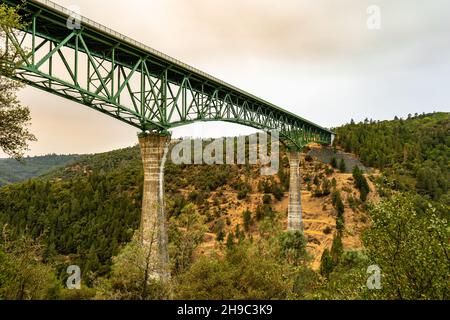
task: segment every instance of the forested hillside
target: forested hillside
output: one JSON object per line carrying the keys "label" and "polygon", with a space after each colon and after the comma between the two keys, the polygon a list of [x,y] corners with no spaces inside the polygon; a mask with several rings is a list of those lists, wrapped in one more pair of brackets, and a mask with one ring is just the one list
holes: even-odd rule
{"label": "forested hillside", "polygon": [[81,156],[75,155],[57,155],[54,154],[50,155],[35,157],[26,157],[18,161],[14,159],[0,159],[0,186],[12,183],[20,182],[43,175],[57,168],[65,166],[77,160]]}
{"label": "forested hillside", "polygon": [[[404,136],[391,137],[385,133],[381,139],[392,142],[392,151],[379,141],[375,132],[401,132],[413,136],[406,139],[412,143],[425,135],[422,130],[431,131],[433,146],[421,147],[420,157],[434,170],[442,170],[442,175],[448,175],[448,167],[442,166],[449,155],[448,130],[448,115],[438,114],[415,119],[380,123],[352,124],[337,129],[339,134],[338,146],[359,154],[363,149],[379,155],[381,146],[386,159],[397,159],[384,162],[380,172],[351,166],[359,161],[352,156],[315,146],[307,150],[301,161],[303,214],[305,229],[304,234],[284,232],[286,226],[289,180],[287,154],[281,153],[281,168],[276,176],[261,177],[258,166],[197,166],[166,164],[166,211],[168,217],[172,281],[167,285],[144,279],[145,264],[134,236],[139,224],[141,205],[143,176],[139,148],[135,147],[84,157],[65,167],[57,169],[37,179],[0,188],[0,225],[2,232],[0,251],[0,298],[125,299],[181,298],[188,299],[400,299],[423,298],[444,299],[449,297],[447,282],[449,276],[448,207],[444,201],[448,186],[438,184],[441,191],[420,188],[418,173],[421,163],[416,156],[398,161],[394,141]],[[83,289],[72,291],[64,289],[67,265],[78,264],[82,269]],[[384,271],[383,290],[367,290],[367,267],[374,264]],[[370,158],[360,156],[365,165],[379,167]],[[399,121],[398,125],[409,129],[393,129]]]}
{"label": "forested hillside", "polygon": [[384,171],[391,179],[396,189],[405,191],[414,190],[432,200],[441,201],[450,205],[450,196],[449,192],[450,180],[450,113],[436,113],[410,116],[406,119],[397,118],[393,121],[386,121],[376,122],[367,120],[357,124],[353,122],[347,125],[336,129],[338,135],[336,143],[341,146],[348,152],[355,153],[366,166],[375,167]]}

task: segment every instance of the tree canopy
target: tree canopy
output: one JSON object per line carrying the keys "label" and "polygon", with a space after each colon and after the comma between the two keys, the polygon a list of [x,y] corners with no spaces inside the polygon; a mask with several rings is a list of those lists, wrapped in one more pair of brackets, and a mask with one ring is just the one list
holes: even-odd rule
{"label": "tree canopy", "polygon": [[[29,132],[28,126],[31,119],[30,110],[21,104],[17,97],[16,93],[23,85],[7,78],[14,74],[16,60],[14,62],[14,50],[8,41],[9,45],[0,46],[0,147],[6,154],[19,159],[27,149],[29,141],[36,141],[35,136]],[[7,37],[5,30],[13,30],[22,27],[21,19],[17,12],[16,8],[10,7],[0,3],[0,43],[7,43],[5,40]]]}

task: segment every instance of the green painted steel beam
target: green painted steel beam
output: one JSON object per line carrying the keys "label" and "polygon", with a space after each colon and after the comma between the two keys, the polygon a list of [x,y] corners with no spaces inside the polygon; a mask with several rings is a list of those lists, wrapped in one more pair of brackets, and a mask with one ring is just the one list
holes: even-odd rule
{"label": "green painted steel beam", "polygon": [[[156,131],[165,132],[172,128],[197,122],[210,121],[225,121],[253,127],[265,131],[278,130],[287,146],[298,149],[311,142],[330,144],[334,133],[320,126],[172,58],[85,18],[81,20],[81,30],[70,30],[66,25],[70,12],[50,1],[42,0],[28,0],[20,10],[26,25],[26,30],[4,30],[7,39],[21,61],[14,78],[30,85],[80,103],[138,128],[143,131]],[[17,1],[1,0],[5,4],[16,5]],[[18,39],[19,33],[22,39]]]}

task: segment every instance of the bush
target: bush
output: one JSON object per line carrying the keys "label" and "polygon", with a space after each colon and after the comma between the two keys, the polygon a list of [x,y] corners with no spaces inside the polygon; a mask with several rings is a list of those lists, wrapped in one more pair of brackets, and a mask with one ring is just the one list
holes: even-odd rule
{"label": "bush", "polygon": [[449,269],[449,259],[450,245],[448,241],[450,237],[450,231],[447,220],[438,217],[435,213],[435,209],[430,205],[424,212],[419,213],[416,204],[418,199],[416,196],[399,194],[383,201],[371,210],[372,226],[365,234],[363,241],[370,260],[379,266],[383,272],[383,290],[373,293],[377,298],[388,299],[441,299],[445,300],[450,298],[450,289],[448,285]]}
{"label": "bush", "polygon": [[322,255],[321,259],[320,270],[320,274],[325,277],[328,278],[334,267],[334,266],[330,253],[328,249],[325,249]]}
{"label": "bush", "polygon": [[363,174],[363,173],[359,167],[355,166],[353,170],[353,176],[355,183],[356,188],[360,191],[360,198],[362,202],[366,202],[367,196],[370,191],[370,189],[367,181]]}
{"label": "bush", "polygon": [[274,219],[275,217],[275,213],[270,205],[266,204],[261,205],[257,207],[256,212],[256,218],[259,222],[260,221],[267,218],[270,219]]}
{"label": "bush", "polygon": [[333,168],[336,169],[338,166],[337,159],[334,157],[332,158],[330,163]]}
{"label": "bush", "polygon": [[281,258],[285,260],[289,263],[294,265],[298,265],[303,262],[304,262],[307,256],[306,247],[307,242],[304,237],[302,232],[298,231],[292,232],[285,232],[280,234],[279,238],[280,246]]}
{"label": "bush", "polygon": [[224,224],[223,220],[219,219],[216,224],[215,226],[216,240],[219,242],[223,242],[223,241],[225,237],[225,232],[224,230],[225,226],[225,222]]}
{"label": "bush", "polygon": [[252,214],[249,210],[245,210],[242,214],[243,218],[243,223],[244,229],[247,233],[249,231],[250,227],[252,224]]}
{"label": "bush", "polygon": [[237,196],[238,200],[242,200],[246,198],[247,198],[247,194],[248,194],[247,190],[242,190],[238,192]]}
{"label": "bush", "polygon": [[341,173],[345,173],[346,171],[346,166],[345,161],[342,157],[339,164],[339,169]]}
{"label": "bush", "polygon": [[284,192],[283,192],[282,188],[277,185],[273,188],[273,195],[277,201],[281,201],[282,200],[284,196]]}
{"label": "bush", "polygon": [[234,249],[228,251],[225,257],[200,257],[193,265],[188,272],[182,275],[179,279],[180,284],[175,298],[180,299],[223,300],[235,300],[248,299],[252,300],[267,299],[286,299],[292,294],[293,280],[288,275],[286,263],[281,263],[270,245],[261,242],[252,244],[248,240],[240,245],[235,245]]}
{"label": "bush", "polygon": [[266,193],[263,197],[263,204],[270,204],[272,201],[272,199],[271,195],[267,194]]}

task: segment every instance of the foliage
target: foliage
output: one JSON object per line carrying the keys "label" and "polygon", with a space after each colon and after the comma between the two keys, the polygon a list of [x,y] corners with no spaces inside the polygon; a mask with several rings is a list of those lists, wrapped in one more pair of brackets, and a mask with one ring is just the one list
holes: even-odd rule
{"label": "foliage", "polygon": [[320,182],[319,182],[317,175],[314,180],[314,181],[317,186],[313,194],[316,197],[324,197],[330,195],[331,191],[331,181],[325,177],[324,176]]}
{"label": "foliage", "polygon": [[63,167],[69,165],[81,157],[77,155],[56,155],[52,154],[38,157],[25,157],[18,161],[14,159],[0,159],[0,187],[7,184],[20,182],[43,175],[60,167]]}
{"label": "foliage", "polygon": [[266,193],[263,197],[263,204],[267,205],[271,204],[272,200],[272,199],[271,195],[267,194]]}
{"label": "foliage", "polygon": [[333,156],[330,163],[333,168],[336,169],[338,168],[338,163],[336,158],[334,157]]}
{"label": "foliage", "polygon": [[163,281],[159,281],[155,274],[155,268],[149,262],[148,258],[149,254],[148,250],[139,243],[137,235],[121,250],[120,254],[113,258],[113,263],[111,272],[108,278],[101,278],[95,282],[95,286],[97,293],[96,299],[119,300],[148,300],[168,298],[170,293],[170,285]]}
{"label": "foliage", "polygon": [[450,246],[449,242],[450,234],[447,221],[436,216],[435,209],[431,206],[423,213],[417,213],[414,196],[409,195],[397,195],[385,200],[373,209],[370,214],[373,222],[372,228],[368,230],[364,238],[364,243],[369,257],[373,263],[379,265],[382,271],[382,283],[383,289],[378,292],[379,297],[389,299],[449,299],[450,293],[448,283],[450,275]]}
{"label": "foliage", "polygon": [[334,266],[330,253],[329,249],[326,248],[322,254],[321,259],[320,270],[320,274],[325,277],[328,278],[334,267]]}
{"label": "foliage", "polygon": [[[75,172],[62,171],[62,175],[77,175],[70,179],[50,181],[46,180],[32,180],[21,184],[9,185],[0,189],[0,226],[8,225],[11,231],[11,238],[19,237],[25,233],[34,238],[41,237],[44,253],[47,259],[61,255],[69,256],[72,263],[80,266],[84,275],[91,274],[103,275],[108,272],[112,256],[117,255],[120,245],[130,241],[133,233],[138,226],[140,213],[141,191],[135,187],[142,184],[142,170],[133,165],[134,161],[122,161],[118,167],[105,173],[98,171],[93,171],[88,167]],[[114,152],[110,157],[114,159]],[[82,166],[77,164],[77,168]]]}
{"label": "foliage", "polygon": [[[11,48],[0,48],[0,148],[7,154],[15,158],[21,158],[28,146],[28,142],[37,140],[28,130],[29,121],[31,120],[29,109],[21,105],[16,95],[16,91],[22,87],[20,83],[11,80],[6,77],[13,75],[15,69],[14,50]],[[0,4],[0,40],[2,43],[6,36],[4,29],[11,29],[20,28],[22,25],[21,19],[16,10],[16,8],[10,7],[4,4]]]}
{"label": "foliage", "polygon": [[270,219],[274,219],[276,215],[272,208],[269,204],[262,204],[264,205],[259,205],[256,209],[255,216],[257,221],[260,221],[267,218]]}
{"label": "foliage", "polygon": [[170,221],[169,231],[170,245],[171,246],[170,255],[173,265],[173,270],[176,274],[182,272],[188,268],[192,261],[194,251],[203,240],[206,229],[204,222],[204,217],[199,214],[192,204],[188,204],[181,210],[181,214],[177,217],[172,217]]}
{"label": "foliage", "polygon": [[346,164],[344,159],[342,157],[339,163],[339,170],[341,173],[345,173],[347,169],[346,168]]}
{"label": "foliage", "polygon": [[249,231],[250,227],[252,224],[252,216],[251,212],[252,211],[246,210],[242,213],[243,219],[244,230],[247,232]]}
{"label": "foliage", "polygon": [[246,240],[241,245],[235,245],[233,250],[227,252],[225,258],[215,257],[201,257],[192,265],[191,269],[179,278],[179,283],[176,297],[182,299],[204,299],[213,300],[236,299],[287,299],[292,295],[293,283],[289,276],[290,272],[289,267],[286,263],[280,263],[277,247],[269,240],[262,240],[252,243]]}
{"label": "foliage", "polygon": [[57,282],[52,266],[42,262],[42,245],[26,236],[21,237],[13,241],[9,239],[7,234],[4,229],[3,239],[0,244],[0,299],[15,300],[30,300],[53,299],[57,298],[60,287]]}
{"label": "foliage", "polygon": [[[345,151],[357,154],[365,165],[379,168],[385,171],[392,179],[394,188],[402,191],[415,190],[432,200],[438,201],[449,193],[450,172],[447,167],[450,160],[450,113],[434,113],[414,116],[405,120],[399,119],[392,121],[352,123],[336,129],[337,133],[337,143],[343,147]],[[450,199],[447,195],[446,199]]]}
{"label": "foliage", "polygon": [[301,231],[296,231],[294,232],[289,232],[281,233],[279,237],[280,245],[280,255],[282,259],[294,265],[299,265],[305,262],[305,258],[307,257],[306,246],[307,243]]}
{"label": "foliage", "polygon": [[355,166],[353,170],[353,177],[355,182],[355,186],[360,192],[360,201],[365,202],[370,191],[370,188],[366,179],[361,170],[358,166]]}
{"label": "foliage", "polygon": [[216,241],[221,242],[223,242],[225,238],[225,229],[224,231],[225,226],[224,221],[221,219],[219,219],[216,224],[215,227],[216,237]]}

